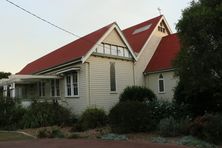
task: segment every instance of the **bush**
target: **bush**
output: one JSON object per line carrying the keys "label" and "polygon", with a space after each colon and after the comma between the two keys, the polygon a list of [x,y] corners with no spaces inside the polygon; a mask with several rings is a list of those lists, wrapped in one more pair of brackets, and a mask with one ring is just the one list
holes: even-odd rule
{"label": "bush", "polygon": [[152,118],[153,118],[158,124],[161,119],[169,117],[173,115],[174,109],[172,103],[171,103],[167,101],[163,101],[155,100],[157,101],[152,101],[147,103],[148,107],[152,112],[151,113]]}
{"label": "bush", "polygon": [[52,129],[42,128],[44,129],[40,129],[38,132],[37,137],[40,138],[64,138],[65,136],[61,130],[57,128],[50,128]]}
{"label": "bush", "polygon": [[81,130],[85,130],[101,127],[106,125],[107,123],[107,115],[106,115],[104,110],[103,109],[93,108],[89,108],[85,110],[81,116],[78,124],[77,125],[78,129]]}
{"label": "bush", "polygon": [[59,125],[70,124],[72,117],[72,116],[69,110],[63,107],[57,103],[55,102],[51,103],[45,102],[33,102],[28,108],[26,113],[23,117],[22,119],[23,127],[26,128],[33,128],[49,126],[55,125]]}
{"label": "bush", "polygon": [[125,102],[121,102],[114,106],[110,111],[109,117],[109,121],[112,131],[117,133],[121,133],[140,132],[148,131],[152,130],[155,124],[151,118],[151,113],[149,109],[146,104],[136,101],[129,101]]}
{"label": "bush", "polygon": [[179,127],[179,126],[176,120],[172,117],[168,117],[163,119],[161,121],[160,119],[159,127],[160,135],[162,136],[171,137],[171,136],[173,137],[179,135],[178,131]]}
{"label": "bush", "polygon": [[188,117],[190,117],[190,115],[189,111],[185,110],[187,109],[185,105],[179,105],[174,102],[164,101],[158,100],[154,100],[156,101],[151,101],[147,103],[148,107],[152,112],[151,113],[152,119],[153,119],[157,122],[155,123],[159,123],[161,119],[170,117],[171,116],[175,118],[176,119],[184,119]]}
{"label": "bush", "polygon": [[215,145],[211,144],[196,138],[191,136],[187,136],[183,137],[176,143],[180,145],[185,145],[190,147],[203,148],[217,148]]}
{"label": "bush", "polygon": [[144,87],[138,86],[130,86],[126,88],[125,88],[123,92],[120,96],[120,102],[127,101],[135,101],[144,102],[156,100],[156,97],[154,93],[149,89]]}
{"label": "bush", "polygon": [[200,117],[198,117],[194,120],[192,126],[191,124],[190,132],[192,135],[207,141],[210,142],[216,143],[220,143],[222,140],[222,115],[216,114],[218,115],[207,114]]}
{"label": "bush", "polygon": [[37,137],[40,138],[48,138],[50,134],[50,131],[45,128],[44,129],[40,129],[37,134]]}
{"label": "bush", "polygon": [[185,134],[185,135],[189,133],[190,119],[188,118],[184,119],[176,120],[171,116],[166,118],[165,118],[161,120],[160,119],[159,127],[159,131],[161,136],[172,137]]}
{"label": "bush", "polygon": [[13,130],[17,129],[21,127],[21,123],[20,121],[22,116],[25,114],[26,110],[20,106],[19,102],[12,98],[4,98],[0,97],[0,129]]}

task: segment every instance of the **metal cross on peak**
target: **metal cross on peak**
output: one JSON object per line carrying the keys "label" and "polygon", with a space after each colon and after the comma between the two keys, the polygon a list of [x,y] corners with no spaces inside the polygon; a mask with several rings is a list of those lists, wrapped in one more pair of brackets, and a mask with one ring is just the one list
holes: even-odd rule
{"label": "metal cross on peak", "polygon": [[158,10],[160,15],[161,15],[161,8],[159,7],[156,9]]}

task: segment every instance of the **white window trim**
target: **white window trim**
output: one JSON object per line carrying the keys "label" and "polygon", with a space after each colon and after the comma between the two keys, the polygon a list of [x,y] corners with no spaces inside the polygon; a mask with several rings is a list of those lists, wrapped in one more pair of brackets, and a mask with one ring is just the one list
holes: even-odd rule
{"label": "white window trim", "polygon": [[[164,94],[165,92],[165,82],[164,77],[163,78],[159,78],[160,76],[160,75],[164,76],[163,75],[164,74],[160,74],[158,77],[158,93],[160,94]],[[159,85],[161,80],[162,82],[163,80],[163,91],[160,91],[160,85]]]}
{"label": "white window trim", "polygon": [[54,86],[54,90],[55,96],[52,95],[52,91],[51,80],[50,83],[50,96],[53,97],[60,97],[61,96],[60,85],[60,80],[59,83],[59,95],[57,95],[56,86],[56,80],[59,80],[57,79],[53,79]]}
{"label": "white window trim", "polygon": [[[74,95],[73,86],[73,73],[70,73],[65,76],[65,97],[68,98],[79,98],[79,71],[75,71],[77,72],[77,81],[78,95]],[[67,91],[67,81],[66,80],[68,75],[72,76],[71,77],[71,96],[68,96]]]}
{"label": "white window trim", "polygon": [[[45,97],[46,95],[46,85],[45,81],[39,81],[38,84],[38,93],[39,97]],[[43,85],[42,85],[44,82],[44,88],[42,87]],[[44,91],[44,96],[43,94]],[[39,84],[40,84],[40,85],[39,86]]]}

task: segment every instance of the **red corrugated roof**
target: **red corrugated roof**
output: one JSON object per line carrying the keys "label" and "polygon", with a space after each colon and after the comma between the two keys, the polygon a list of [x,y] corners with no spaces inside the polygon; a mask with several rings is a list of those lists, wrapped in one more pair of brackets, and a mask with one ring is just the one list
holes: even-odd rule
{"label": "red corrugated roof", "polygon": [[97,42],[106,32],[114,23],[111,24],[106,26],[81,38],[62,47],[38,59],[32,62],[27,65],[18,73],[16,74],[33,74],[37,72],[63,64],[74,60],[80,58],[86,54]]}
{"label": "red corrugated roof", "polygon": [[166,36],[162,38],[162,39],[153,56],[147,66],[145,70],[145,72],[153,72],[158,71],[165,70],[173,68],[172,63],[173,59],[174,60],[180,49],[180,42],[177,34],[173,34]]}
{"label": "red corrugated roof", "polygon": [[[144,22],[128,28],[124,30],[123,31],[124,34],[127,40],[134,51],[134,52],[139,53],[142,48],[150,36],[156,26],[162,17],[162,16],[163,15],[159,16]],[[144,31],[134,34],[134,31],[138,29],[143,28],[143,27],[148,25],[151,24],[150,28]]]}

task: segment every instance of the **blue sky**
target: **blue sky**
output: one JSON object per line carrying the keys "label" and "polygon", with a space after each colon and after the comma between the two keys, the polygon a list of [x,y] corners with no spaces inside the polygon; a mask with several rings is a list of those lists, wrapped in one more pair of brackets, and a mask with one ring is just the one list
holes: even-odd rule
{"label": "blue sky", "polygon": [[[10,0],[13,2],[45,19],[74,33],[80,36],[82,36],[113,22],[117,22],[121,29],[123,29],[155,17],[159,15],[157,8],[160,7],[162,13],[166,18],[173,32],[175,32],[175,25],[181,17],[181,11],[188,6],[191,0],[34,0]],[[1,19],[0,28],[0,71],[16,73],[20,71],[25,65],[58,48],[72,41],[77,39],[77,38],[45,23],[15,7],[4,0],[0,0],[0,21]]]}

